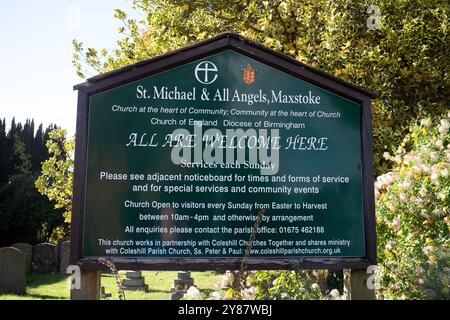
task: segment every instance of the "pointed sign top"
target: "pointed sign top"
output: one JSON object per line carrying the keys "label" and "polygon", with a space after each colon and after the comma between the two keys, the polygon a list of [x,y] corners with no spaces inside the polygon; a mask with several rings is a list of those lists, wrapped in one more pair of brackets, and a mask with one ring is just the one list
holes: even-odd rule
{"label": "pointed sign top", "polygon": [[226,32],[216,36],[179,49],[128,65],[119,69],[104,73],[90,78],[85,82],[74,86],[74,90],[79,90],[88,94],[92,94],[113,88],[138,79],[167,70],[174,67],[229,49],[236,51],[267,64],[306,81],[317,85],[344,96],[353,100],[361,101],[368,98],[372,98],[376,97],[376,93],[359,86],[353,84],[315,68],[309,66],[282,53],[273,50],[240,35],[232,32]]}

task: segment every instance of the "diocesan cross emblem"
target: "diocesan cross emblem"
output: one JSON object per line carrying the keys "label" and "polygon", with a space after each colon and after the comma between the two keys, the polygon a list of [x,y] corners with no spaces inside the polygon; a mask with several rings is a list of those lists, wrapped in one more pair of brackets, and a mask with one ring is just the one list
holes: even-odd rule
{"label": "diocesan cross emblem", "polygon": [[244,82],[248,85],[250,85],[254,82],[255,78],[255,73],[256,75],[257,70],[252,67],[249,63],[247,67],[242,69],[243,77]]}

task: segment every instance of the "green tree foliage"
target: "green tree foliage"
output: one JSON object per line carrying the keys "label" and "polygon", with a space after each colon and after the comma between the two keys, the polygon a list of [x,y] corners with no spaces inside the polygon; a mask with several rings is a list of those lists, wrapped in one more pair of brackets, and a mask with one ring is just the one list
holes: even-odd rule
{"label": "green tree foliage", "polygon": [[0,122],[0,246],[10,245],[16,242],[25,242],[34,243],[51,240],[54,229],[65,224],[60,210],[55,210],[52,203],[38,192],[34,185],[35,177],[40,174],[40,164],[48,155],[44,142],[48,137],[48,133],[54,126],[50,126],[44,131],[41,124],[35,134],[34,120],[27,120],[24,125],[13,120],[7,133],[6,122],[3,118]]}
{"label": "green tree foliage", "polygon": [[8,181],[8,177],[15,174],[27,174],[36,175],[40,173],[41,169],[41,162],[49,156],[44,142],[48,139],[48,134],[53,128],[52,124],[44,130],[41,124],[35,134],[34,124],[34,120],[26,120],[25,124],[18,123],[13,119],[10,126],[9,131],[7,131],[5,119],[0,119],[0,186]]}
{"label": "green tree foliage", "polygon": [[17,173],[25,175],[29,175],[31,173],[31,169],[30,154],[26,152],[25,144],[17,134],[16,134],[12,137],[13,141],[13,147],[14,171]]}
{"label": "green tree foliage", "polygon": [[40,194],[34,186],[35,177],[24,174],[10,176],[8,182],[0,187],[0,246],[4,246],[19,242],[24,242],[32,244],[49,241],[53,233],[54,229],[63,224],[64,220],[60,211],[54,210],[53,205],[48,199]]}
{"label": "green tree foliage", "polygon": [[71,209],[72,205],[71,200],[72,194],[73,172],[73,161],[74,139],[66,139],[66,129],[56,128],[49,133],[49,139],[46,144],[50,157],[42,163],[42,173],[36,181],[36,186],[40,193],[47,196],[50,200],[55,202],[55,208],[63,210],[66,223],[70,222]]}
{"label": "green tree foliage", "polygon": [[111,52],[104,49],[89,48],[85,50],[82,43],[74,40],[74,55],[73,60],[79,75],[84,76],[91,70],[96,73],[109,71],[199,41],[228,30],[232,30],[314,67],[324,70],[336,76],[378,92],[379,96],[373,103],[375,161],[377,174],[387,171],[389,162],[384,161],[381,155],[395,147],[406,133],[410,122],[427,114],[437,116],[448,107],[450,100],[450,80],[449,76],[450,58],[448,51],[450,37],[449,28],[450,8],[446,0],[385,0],[377,2],[381,10],[380,29],[367,29],[367,21],[370,15],[366,10],[373,1],[341,0],[333,1],[325,0],[249,1],[245,0],[229,1],[133,0],[132,7],[139,19],[131,19],[125,11],[117,9],[114,16],[122,22],[119,32],[122,37],[117,43],[117,48]]}

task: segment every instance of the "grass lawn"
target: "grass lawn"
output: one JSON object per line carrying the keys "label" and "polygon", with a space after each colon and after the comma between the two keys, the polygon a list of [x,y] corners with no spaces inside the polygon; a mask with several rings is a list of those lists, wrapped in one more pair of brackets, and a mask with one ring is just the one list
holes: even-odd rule
{"label": "grass lawn", "polygon": [[[69,291],[68,276],[63,274],[53,274],[49,275],[32,275],[28,277],[27,286],[27,294],[22,296],[18,295],[0,295],[0,300],[60,300],[69,299]],[[149,292],[145,293],[140,291],[125,291],[126,300],[166,300],[170,299],[170,290],[177,275],[177,271],[166,271],[162,272],[148,271],[143,271],[142,273],[149,288]],[[223,276],[214,272],[192,272],[195,284],[202,292],[207,293],[213,291],[218,290],[218,284]],[[106,293],[112,293],[112,299],[118,299],[117,289],[114,276],[110,274],[104,273],[101,280],[102,286],[104,286]],[[121,273],[121,280],[126,276]]]}

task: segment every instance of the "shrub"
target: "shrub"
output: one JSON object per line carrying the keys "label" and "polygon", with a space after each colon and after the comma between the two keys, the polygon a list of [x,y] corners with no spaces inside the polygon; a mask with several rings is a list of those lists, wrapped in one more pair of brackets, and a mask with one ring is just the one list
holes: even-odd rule
{"label": "shrub", "polygon": [[413,126],[394,155],[385,153],[384,157],[396,165],[392,171],[378,177],[375,187],[376,191],[378,253],[384,269],[381,275],[381,289],[377,291],[380,298],[404,299],[450,299],[449,287],[450,269],[449,231],[450,223],[449,215],[450,193],[450,136],[449,129],[450,113],[435,124],[428,118]]}

